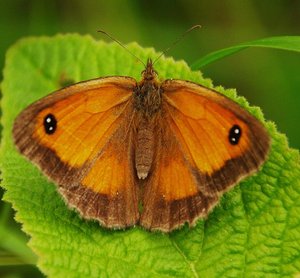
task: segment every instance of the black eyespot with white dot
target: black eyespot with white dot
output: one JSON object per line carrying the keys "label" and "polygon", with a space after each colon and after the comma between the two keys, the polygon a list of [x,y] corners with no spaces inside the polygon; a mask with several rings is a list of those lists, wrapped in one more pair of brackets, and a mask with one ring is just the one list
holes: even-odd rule
{"label": "black eyespot with white dot", "polygon": [[54,115],[53,114],[49,114],[45,116],[43,124],[44,124],[44,128],[46,133],[50,135],[54,133],[56,131],[57,125],[57,121]]}
{"label": "black eyespot with white dot", "polygon": [[240,126],[236,125],[233,125],[229,132],[229,136],[228,137],[230,144],[235,145],[237,145],[239,142],[240,138],[242,134],[242,130],[241,130]]}

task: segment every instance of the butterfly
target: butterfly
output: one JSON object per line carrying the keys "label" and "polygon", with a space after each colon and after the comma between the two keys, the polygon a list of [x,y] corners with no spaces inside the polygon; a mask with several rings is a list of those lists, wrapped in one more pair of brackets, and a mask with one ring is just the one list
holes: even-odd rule
{"label": "butterfly", "polygon": [[266,129],[257,119],[233,101],[218,92],[189,81],[169,79],[161,82],[154,68],[152,60],[148,59],[140,81],[124,76],[105,77],[81,82],[59,90],[35,102],[21,112],[14,122],[13,133],[14,142],[18,150],[41,169],[44,174],[57,184],[59,191],[69,206],[76,209],[83,218],[97,220],[104,227],[118,229],[139,225],[151,231],[169,232],[182,226],[187,223],[192,227],[199,218],[206,217],[219,200],[221,195],[244,178],[257,171],[267,157],[270,144],[270,138]]}

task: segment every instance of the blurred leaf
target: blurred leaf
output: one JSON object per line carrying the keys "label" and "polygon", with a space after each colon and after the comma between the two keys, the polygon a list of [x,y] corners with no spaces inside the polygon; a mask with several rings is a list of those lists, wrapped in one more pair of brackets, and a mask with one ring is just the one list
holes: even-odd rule
{"label": "blurred leaf", "polygon": [[[221,201],[207,219],[199,221],[196,227],[192,229],[186,227],[170,234],[150,233],[138,227],[119,231],[108,230],[100,227],[96,222],[82,220],[76,212],[70,210],[56,191],[56,186],[47,180],[38,169],[16,152],[12,142],[11,129],[16,115],[30,103],[59,88],[65,79],[77,81],[108,75],[127,75],[140,79],[140,73],[143,67],[117,45],[98,42],[87,36],[67,35],[50,38],[33,38],[22,40],[10,49],[7,54],[2,87],[3,91],[3,138],[0,154],[1,169],[3,173],[3,185],[6,190],[5,199],[13,204],[17,220],[23,223],[23,229],[31,236],[30,245],[39,257],[38,265],[43,272],[51,277],[224,277],[291,276],[300,271],[300,174],[299,153],[289,148],[285,136],[278,133],[274,125],[269,122],[265,123],[272,138],[272,148],[268,160],[259,173],[245,180],[224,196]],[[171,59],[160,59],[155,66],[161,78],[176,78],[187,79],[212,88],[211,82],[202,78],[200,72],[192,72],[184,62],[175,62]],[[234,90],[226,90],[219,87],[215,89],[231,98],[264,122],[260,109],[249,106],[245,98],[237,97]],[[129,44],[129,49],[144,60],[149,57],[158,57],[153,49],[143,49],[136,44]]]}
{"label": "blurred leaf", "polygon": [[[2,202],[0,208],[0,265],[13,265],[36,264],[36,257],[28,246],[26,245],[28,240],[26,236],[19,229],[19,225],[12,220],[12,210],[10,204]],[[0,274],[1,277],[1,271]]]}
{"label": "blurred leaf", "polygon": [[261,39],[253,41],[240,44],[227,48],[222,49],[208,54],[198,60],[191,65],[191,70],[198,70],[204,66],[225,57],[233,54],[247,48],[251,47],[255,47],[272,48],[293,51],[300,52],[300,36],[284,36],[280,37],[273,37]]}

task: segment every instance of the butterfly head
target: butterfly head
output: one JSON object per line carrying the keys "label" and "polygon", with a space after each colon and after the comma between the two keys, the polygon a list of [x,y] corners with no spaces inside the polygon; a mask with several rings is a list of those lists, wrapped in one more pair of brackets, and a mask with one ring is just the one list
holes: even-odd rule
{"label": "butterfly head", "polygon": [[142,76],[144,80],[149,81],[155,80],[157,76],[157,72],[155,70],[153,66],[153,63],[151,59],[149,58],[148,57],[147,63],[145,68],[142,72]]}

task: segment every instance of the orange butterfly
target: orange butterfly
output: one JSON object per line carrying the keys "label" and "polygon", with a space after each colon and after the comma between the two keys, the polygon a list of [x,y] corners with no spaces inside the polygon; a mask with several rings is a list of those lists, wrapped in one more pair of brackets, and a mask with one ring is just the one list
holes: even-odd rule
{"label": "orange butterfly", "polygon": [[106,77],[78,83],[60,90],[32,104],[21,113],[15,121],[13,131],[15,143],[20,152],[37,164],[46,175],[58,185],[58,190],[70,206],[76,208],[85,219],[97,219],[103,226],[110,228],[124,228],[138,224],[147,229],[169,232],[187,223],[192,226],[200,217],[204,217],[217,203],[221,194],[258,169],[265,160],[269,149],[270,139],[266,130],[260,122],[230,99],[210,89],[188,81],[178,80],[167,80],[159,82],[151,60],[149,58],[140,83],[133,78],[120,76]]}

